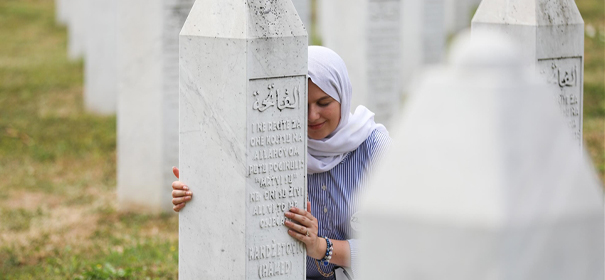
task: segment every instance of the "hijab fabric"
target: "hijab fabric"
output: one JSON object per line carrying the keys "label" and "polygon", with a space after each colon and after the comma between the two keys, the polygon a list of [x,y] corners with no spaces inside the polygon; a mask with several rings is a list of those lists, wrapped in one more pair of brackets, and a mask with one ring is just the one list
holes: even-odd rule
{"label": "hijab fabric", "polygon": [[376,129],[388,134],[387,130],[383,125],[375,123],[373,112],[363,106],[358,106],[353,114],[350,112],[352,95],[352,89],[345,63],[340,56],[328,48],[319,46],[308,46],[308,71],[309,79],[327,94],[341,104],[341,116],[340,121],[335,131],[322,140],[308,139],[308,156],[307,173],[312,174],[325,172],[330,170],[342,161],[343,157],[348,153],[358,148],[369,136]]}

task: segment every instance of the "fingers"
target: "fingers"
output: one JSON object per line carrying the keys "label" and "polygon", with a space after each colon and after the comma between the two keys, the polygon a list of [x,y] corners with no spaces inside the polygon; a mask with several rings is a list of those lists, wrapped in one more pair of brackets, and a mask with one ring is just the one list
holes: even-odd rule
{"label": "fingers", "polygon": [[301,225],[288,221],[286,221],[285,224],[287,227],[305,236],[306,237],[307,235],[307,231],[309,234],[309,236],[316,236],[317,234],[310,229]]}
{"label": "fingers", "polygon": [[311,213],[311,202],[309,201],[307,201],[307,212],[310,213]]}
{"label": "fingers", "polygon": [[173,190],[172,193],[172,197],[175,198],[187,196],[192,196],[192,192],[190,191]]}
{"label": "fingers", "polygon": [[191,200],[193,198],[190,196],[185,196],[181,197],[174,197],[172,200],[172,204],[176,206],[177,205],[182,204],[180,203],[185,203]]}
{"label": "fingers", "polygon": [[173,174],[177,177],[175,178],[179,179],[179,170],[178,168],[173,166],[172,168]]}
{"label": "fingers", "polygon": [[173,210],[176,212],[178,212],[185,207],[186,203],[183,202],[183,203],[178,204],[173,206]]}
{"label": "fingers", "polygon": [[291,219],[296,222],[309,228],[317,228],[317,222],[316,218],[311,215],[310,212],[304,211],[306,210],[295,208],[291,208],[290,212],[286,212],[285,215],[286,217]]}
{"label": "fingers", "polygon": [[[301,234],[296,231],[290,229],[289,231],[288,229],[288,234],[294,238],[306,244],[310,241],[312,237],[308,237],[305,235]],[[313,238],[315,238],[314,236]]]}
{"label": "fingers", "polygon": [[188,191],[189,189],[185,184],[179,181],[174,181],[172,184],[173,191],[174,190],[183,190]]}

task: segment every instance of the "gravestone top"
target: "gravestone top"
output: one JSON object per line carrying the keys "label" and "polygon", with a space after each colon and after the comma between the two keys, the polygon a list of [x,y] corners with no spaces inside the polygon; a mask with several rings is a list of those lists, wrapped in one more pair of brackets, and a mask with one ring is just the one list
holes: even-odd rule
{"label": "gravestone top", "polygon": [[[431,279],[484,279],[492,277],[506,279],[568,279],[587,274],[586,279],[601,279],[603,275],[603,226],[602,191],[599,181],[587,157],[577,151],[569,129],[546,88],[537,75],[525,68],[518,51],[508,47],[513,44],[496,35],[477,32],[470,43],[461,43],[452,52],[454,65],[433,70],[424,77],[418,90],[409,101],[399,126],[394,129],[392,149],[376,168],[363,204],[362,242],[372,240],[361,249],[370,251],[362,260],[362,277],[385,279],[413,277]],[[389,268],[376,274],[375,265],[382,265]]]}
{"label": "gravestone top", "polygon": [[582,145],[583,115],[584,37],[584,23],[578,9],[573,0],[535,0],[527,1],[513,0],[509,1],[501,0],[483,0],[472,22],[472,31],[486,30],[507,34],[524,46],[521,56],[525,59],[525,63],[543,76],[550,86],[553,97],[557,99],[560,109],[567,118],[568,125],[572,128],[578,145]]}
{"label": "gravestone top", "polygon": [[472,21],[503,24],[504,23],[518,25],[537,25],[542,26],[557,25],[580,24],[584,23],[578,8],[573,0],[559,0],[555,1],[549,0],[483,0],[480,5]]}

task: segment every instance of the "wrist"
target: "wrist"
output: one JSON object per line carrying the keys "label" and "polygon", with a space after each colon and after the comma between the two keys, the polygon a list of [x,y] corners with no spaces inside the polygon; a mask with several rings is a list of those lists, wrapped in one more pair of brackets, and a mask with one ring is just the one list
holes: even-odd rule
{"label": "wrist", "polygon": [[308,255],[311,257],[315,259],[320,260],[325,256],[325,253],[327,249],[327,243],[325,239],[321,237],[317,236],[319,237],[316,237],[318,241],[315,243],[317,244],[316,249],[311,256],[311,254]]}

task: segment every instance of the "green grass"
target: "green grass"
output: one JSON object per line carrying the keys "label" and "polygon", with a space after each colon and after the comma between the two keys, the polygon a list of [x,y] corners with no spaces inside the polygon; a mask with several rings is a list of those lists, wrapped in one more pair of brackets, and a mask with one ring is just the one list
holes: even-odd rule
{"label": "green grass", "polygon": [[[54,5],[52,0],[0,0],[0,179],[0,280],[7,279],[175,279],[177,275],[178,245],[178,220],[176,215],[144,215],[118,212],[115,193],[116,177],[116,118],[87,114],[83,109],[82,92],[83,70],[82,62],[69,62],[66,56],[66,29],[55,25]],[[605,127],[605,8],[602,0],[577,0],[586,23],[596,30],[595,36],[586,36],[585,99],[584,137],[593,160],[601,175],[605,174],[604,147]]]}
{"label": "green grass", "polygon": [[0,5],[0,179],[0,233],[0,279],[175,279],[177,275],[178,247],[177,215],[140,215],[117,212],[115,192],[116,178],[116,117],[102,117],[84,113],[82,100],[83,66],[81,61],[69,62],[66,55],[66,29],[55,24],[53,0],[1,0]]}

